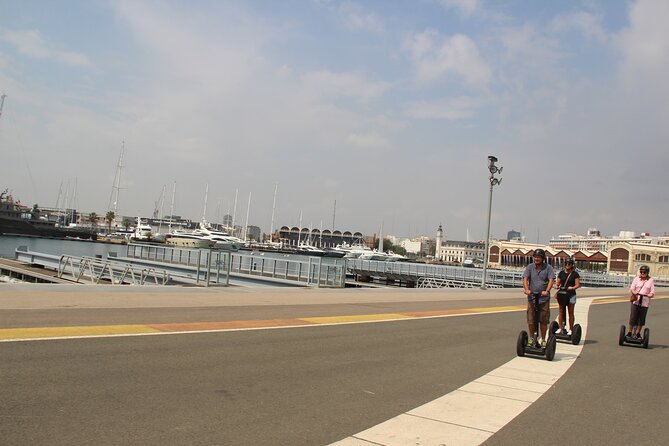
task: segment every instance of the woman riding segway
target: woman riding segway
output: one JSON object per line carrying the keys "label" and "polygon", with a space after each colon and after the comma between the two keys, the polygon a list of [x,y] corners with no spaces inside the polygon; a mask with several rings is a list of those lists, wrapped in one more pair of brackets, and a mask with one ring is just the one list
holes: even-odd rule
{"label": "woman riding segway", "polygon": [[643,264],[639,269],[639,274],[632,283],[630,289],[630,297],[631,307],[627,333],[623,337],[624,326],[621,326],[620,345],[626,342],[637,344],[642,344],[647,348],[650,331],[647,327],[642,337],[642,329],[644,325],[651,298],[654,297],[655,292],[654,281],[649,275],[649,267]]}
{"label": "woman riding segway", "polygon": [[[550,331],[559,339],[571,341],[575,345],[580,342],[581,332],[581,328],[579,324],[574,324],[574,308],[576,301],[576,289],[580,288],[580,275],[575,269],[575,262],[571,257],[566,261],[564,269],[558,273],[555,288],[558,289],[556,296],[559,306],[558,322],[551,322]],[[566,326],[566,316],[567,309],[569,314],[569,333],[567,333]]]}

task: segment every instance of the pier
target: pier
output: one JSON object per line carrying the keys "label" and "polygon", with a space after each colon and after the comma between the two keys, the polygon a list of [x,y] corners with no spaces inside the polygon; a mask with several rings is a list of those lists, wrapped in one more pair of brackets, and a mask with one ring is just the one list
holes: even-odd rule
{"label": "pier", "polygon": [[67,282],[146,285],[151,284],[167,285],[174,284],[204,286],[229,286],[231,279],[239,283],[252,283],[257,285],[338,288],[345,287],[346,263],[343,259],[333,259],[326,261],[319,257],[308,257],[300,259],[282,259],[265,257],[249,252],[233,252],[210,249],[193,249],[143,244],[128,244],[124,255],[110,256],[106,259],[86,257],[60,256],[30,251],[20,246],[15,253],[17,262],[26,266],[22,271],[23,277],[31,277],[34,270],[47,271],[57,271],[51,277]]}
{"label": "pier", "polygon": [[[277,258],[258,252],[242,251],[234,252],[211,249],[196,249],[144,244],[128,244],[123,254],[109,256],[105,259],[88,257],[58,256],[29,251],[24,247],[18,247],[12,268],[15,278],[19,274],[27,281],[47,281],[51,283],[86,283],[130,284],[139,285],[154,284],[165,285],[228,286],[232,284],[328,288],[342,288],[352,284],[364,286],[391,285],[412,288],[475,288],[481,286],[483,269],[431,264],[352,259],[330,259],[308,256]],[[486,275],[486,288],[522,288],[522,269],[488,269]],[[581,285],[585,287],[629,287],[633,276],[581,272]],[[656,287],[669,287],[669,280],[655,277]]]}

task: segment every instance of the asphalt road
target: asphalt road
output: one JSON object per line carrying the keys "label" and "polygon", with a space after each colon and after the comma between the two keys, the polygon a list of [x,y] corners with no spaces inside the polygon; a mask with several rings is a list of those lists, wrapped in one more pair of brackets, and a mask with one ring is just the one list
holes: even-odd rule
{"label": "asphalt road", "polygon": [[627,322],[630,304],[593,305],[590,310],[587,340],[582,355],[554,387],[522,414],[486,442],[485,446],[519,444],[568,445],[665,445],[669,443],[665,422],[669,417],[669,345],[669,300],[657,300],[652,302],[646,322],[651,331],[649,349],[618,345],[619,326]]}
{"label": "asphalt road", "polygon": [[[516,336],[526,323],[522,311],[431,319],[249,331],[0,343],[0,444],[7,445],[141,444],[146,445],[324,445],[339,440],[441,396],[494,369],[514,357]],[[652,333],[650,350],[617,346],[618,327],[628,316],[627,304],[592,305],[587,342],[580,359],[543,397],[489,440],[486,444],[665,444],[663,422],[666,418],[667,352],[669,301],[654,301],[648,318]],[[373,313],[407,309],[509,305],[509,298],[475,301],[470,298],[435,300],[428,302],[372,302],[296,306],[267,305],[212,308],[201,307],[93,309],[1,309],[0,322],[3,327],[42,323],[82,322],[129,323],[129,319],[190,320],[267,317],[271,315]]]}

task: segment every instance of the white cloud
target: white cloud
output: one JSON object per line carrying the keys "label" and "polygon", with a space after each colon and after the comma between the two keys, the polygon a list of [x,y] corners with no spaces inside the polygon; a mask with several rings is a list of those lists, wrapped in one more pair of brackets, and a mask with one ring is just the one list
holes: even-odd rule
{"label": "white cloud", "polygon": [[573,13],[564,14],[554,18],[549,27],[552,31],[559,32],[568,31],[572,29],[576,29],[586,36],[595,39],[602,43],[608,42],[608,36],[602,25],[602,16],[583,11]]}
{"label": "white cloud", "polygon": [[376,132],[361,133],[352,133],[346,138],[346,142],[351,145],[363,149],[386,149],[391,147],[391,142],[386,138]]}
{"label": "white cloud", "polygon": [[418,82],[425,83],[432,82],[450,74],[454,74],[460,77],[466,83],[472,85],[483,86],[489,82],[492,76],[491,69],[479,53],[476,43],[468,37],[462,34],[457,34],[450,37],[444,37],[435,30],[429,29],[421,33],[416,34],[406,41],[404,47],[410,55],[414,62]]}
{"label": "white cloud", "polygon": [[469,16],[473,14],[477,9],[479,5],[478,0],[440,0],[440,2],[444,7],[457,9],[463,16]]}
{"label": "white cloud", "polygon": [[322,70],[307,73],[302,77],[304,85],[311,93],[317,96],[335,97],[342,96],[355,98],[364,101],[381,95],[392,85],[387,82],[368,82],[360,75],[356,73],[334,73]]}
{"label": "white cloud", "polygon": [[429,102],[425,101],[414,102],[409,105],[407,113],[411,117],[421,119],[439,119],[456,120],[470,118],[474,116],[478,107],[480,106],[480,101],[470,97],[462,97]]}
{"label": "white cloud", "polygon": [[65,51],[52,48],[45,43],[40,32],[35,30],[21,30],[17,31],[9,30],[4,30],[0,35],[2,39],[15,46],[18,51],[23,54],[38,59],[51,59],[69,65],[83,67],[87,67],[91,65],[90,61],[85,55],[70,51]]}
{"label": "white cloud", "polygon": [[[631,26],[620,34],[618,41],[624,60],[623,64],[624,74],[630,82],[641,79],[656,79],[652,84],[653,88],[667,89],[666,77],[669,66],[669,29],[666,25],[669,20],[669,2],[659,1],[639,1],[630,9],[630,18]],[[638,86],[644,86],[642,81]]]}
{"label": "white cloud", "polygon": [[669,2],[643,0],[634,4],[630,10],[630,26],[618,35],[616,41],[622,57],[620,68],[620,80],[625,97],[620,99],[625,102],[625,109],[644,117],[640,125],[647,126],[652,124],[657,135],[654,139],[648,137],[653,134],[646,130],[643,136],[649,139],[648,144],[660,151],[666,151],[666,140],[669,136],[669,128],[666,124],[669,120],[669,84],[666,77],[669,72],[669,29],[666,25],[669,21]]}
{"label": "white cloud", "polygon": [[357,29],[375,32],[380,32],[384,30],[384,26],[383,22],[379,16],[373,13],[368,13],[363,10],[361,6],[355,3],[347,2],[340,5],[340,12],[343,16],[347,26],[352,29]]}

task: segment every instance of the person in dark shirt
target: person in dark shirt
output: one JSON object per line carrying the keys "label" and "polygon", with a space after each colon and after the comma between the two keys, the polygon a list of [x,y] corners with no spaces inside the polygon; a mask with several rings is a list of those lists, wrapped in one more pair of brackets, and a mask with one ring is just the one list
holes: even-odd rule
{"label": "person in dark shirt", "polygon": [[[554,280],[554,271],[551,265],[546,262],[546,255],[544,249],[536,249],[533,254],[534,262],[527,266],[522,276],[525,295],[526,295],[528,300],[527,313],[527,322],[530,335],[528,341],[528,347],[534,346],[534,340],[533,335],[537,330],[537,324],[540,323],[541,344],[542,348],[546,348],[546,334],[550,317],[550,292],[553,286]],[[539,296],[538,302],[540,313],[539,321],[535,321],[535,295]]]}
{"label": "person in dark shirt", "polygon": [[[580,288],[580,276],[575,267],[575,259],[569,258],[566,262],[563,270],[558,273],[557,280],[554,287],[558,289],[557,298],[560,305],[559,310],[558,322],[561,329],[565,320],[564,308],[568,307],[569,323],[570,332],[573,332],[574,320],[574,309],[576,301],[576,289]],[[567,334],[564,328],[562,334]]]}

